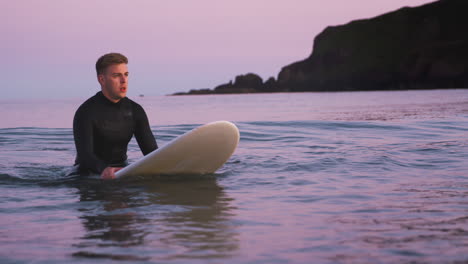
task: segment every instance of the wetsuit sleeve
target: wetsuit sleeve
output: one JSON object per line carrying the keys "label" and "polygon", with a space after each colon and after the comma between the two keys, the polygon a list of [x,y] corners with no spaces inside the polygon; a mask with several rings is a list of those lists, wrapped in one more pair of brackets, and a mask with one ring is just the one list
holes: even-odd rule
{"label": "wetsuit sleeve", "polygon": [[89,116],[83,109],[79,108],[75,114],[73,122],[73,129],[74,137],[77,153],[77,159],[76,163],[78,163],[81,170],[89,170],[97,173],[101,173],[108,165],[103,161],[98,158],[94,153],[93,148],[93,143],[94,139],[92,121]]}
{"label": "wetsuit sleeve", "polygon": [[154,150],[158,148],[155,138],[150,128],[147,116],[144,110],[140,105],[136,104],[134,109],[135,119],[135,137],[140,148],[143,154],[146,155]]}

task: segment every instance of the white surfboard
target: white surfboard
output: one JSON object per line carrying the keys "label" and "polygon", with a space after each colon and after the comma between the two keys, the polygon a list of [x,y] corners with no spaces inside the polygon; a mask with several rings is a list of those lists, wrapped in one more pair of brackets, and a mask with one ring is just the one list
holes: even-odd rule
{"label": "white surfboard", "polygon": [[226,121],[217,121],[196,128],[178,137],[162,147],[152,152],[126,167],[115,173],[117,178],[132,176],[141,176],[165,174],[204,174],[213,173],[223,165],[232,155],[238,144],[240,136],[238,128],[233,123]]}

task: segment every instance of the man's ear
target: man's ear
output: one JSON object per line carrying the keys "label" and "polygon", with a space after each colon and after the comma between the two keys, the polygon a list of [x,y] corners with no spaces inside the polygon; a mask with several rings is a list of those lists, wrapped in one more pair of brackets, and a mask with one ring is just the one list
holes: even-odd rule
{"label": "man's ear", "polygon": [[98,82],[102,85],[103,85],[104,81],[104,75],[100,74],[98,74],[97,77]]}

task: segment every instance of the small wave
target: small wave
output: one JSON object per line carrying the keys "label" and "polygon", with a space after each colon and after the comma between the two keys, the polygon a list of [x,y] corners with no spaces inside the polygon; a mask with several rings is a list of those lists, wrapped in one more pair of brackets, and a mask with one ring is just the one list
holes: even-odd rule
{"label": "small wave", "polygon": [[240,122],[241,125],[253,126],[254,127],[269,127],[274,129],[280,127],[284,127],[298,129],[296,128],[324,129],[326,130],[340,128],[377,128],[394,129],[399,130],[405,127],[395,124],[397,123],[377,122],[370,122],[356,121],[352,122],[348,121],[340,121],[308,120],[304,120],[302,121],[274,121],[264,122],[260,121],[254,122]]}
{"label": "small wave", "polygon": [[164,142],[169,141],[199,126],[199,124],[184,124],[180,125],[175,125],[157,126],[153,126],[152,129],[153,133],[158,141],[159,144],[159,140],[160,141]]}
{"label": "small wave", "polygon": [[13,176],[8,174],[2,173],[0,173],[0,183],[3,184],[10,184],[21,183],[25,181],[22,178]]}
{"label": "small wave", "polygon": [[20,167],[12,168],[10,173],[4,173],[0,174],[0,183],[7,185],[30,185],[44,184],[51,185],[62,184],[72,182],[78,179],[79,177],[75,175],[68,175],[69,167],[59,167],[55,166],[43,167],[30,167],[26,166],[24,167]]}
{"label": "small wave", "polygon": [[147,261],[151,259],[150,257],[142,257],[133,255],[119,254],[99,253],[92,252],[86,251],[80,251],[72,254],[73,257],[91,259],[97,260],[102,259],[106,259],[116,261]]}

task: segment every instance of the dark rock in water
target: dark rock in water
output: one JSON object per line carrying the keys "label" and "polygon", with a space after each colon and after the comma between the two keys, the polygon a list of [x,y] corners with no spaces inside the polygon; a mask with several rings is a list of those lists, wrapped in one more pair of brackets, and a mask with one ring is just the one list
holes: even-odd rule
{"label": "dark rock in water", "polygon": [[[354,21],[345,25],[328,27],[315,38],[312,53],[308,58],[282,68],[276,81],[273,77],[264,82],[258,75],[252,73],[236,76],[235,81],[218,86],[213,90],[203,90],[207,93],[238,93],[271,92],[328,91],[380,90],[401,89],[467,88],[468,88],[468,9],[468,0],[441,0],[418,7],[412,8],[406,7],[374,18]],[[196,90],[188,94],[199,94]]]}
{"label": "dark rock in water", "polygon": [[234,86],[242,88],[252,89],[256,90],[261,88],[263,84],[263,81],[261,77],[257,75],[252,73],[247,73],[249,74],[236,76],[234,84]]}
{"label": "dark rock in water", "polygon": [[188,92],[180,92],[172,94],[173,95],[198,95],[213,94],[213,91],[211,89],[207,89],[207,88],[205,89],[193,89]]}
{"label": "dark rock in water", "polygon": [[265,81],[261,88],[258,89],[259,92],[267,93],[270,92],[270,93],[275,92],[283,92],[287,90],[285,90],[280,89],[280,88],[277,83],[277,82],[274,77],[270,77],[267,81]]}
{"label": "dark rock in water", "polygon": [[230,82],[229,83],[218,86],[214,89],[215,93],[252,93],[256,92],[263,87],[263,81],[261,77],[257,75],[252,73],[247,73],[249,74],[236,76],[234,83]]}
{"label": "dark rock in water", "polygon": [[248,93],[269,92],[273,92],[274,89],[277,89],[276,81],[273,77],[269,78],[267,82],[263,83],[263,79],[259,76],[253,73],[248,73],[248,74],[236,76],[234,82],[230,81],[229,83],[222,84],[216,87],[212,90],[209,89],[191,90],[187,93],[176,93],[172,95],[184,95],[191,94],[189,95],[206,94],[227,94]]}
{"label": "dark rock in water", "polygon": [[468,0],[443,0],[414,8],[405,8],[371,19],[354,21],[344,26],[329,27],[316,37],[312,54],[307,59],[292,64],[283,68],[279,74],[278,81],[279,86],[294,91],[327,91],[405,89],[458,88],[468,88],[468,34],[466,30],[468,26]]}

